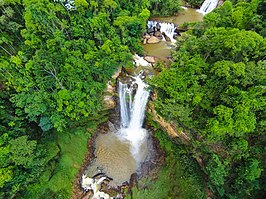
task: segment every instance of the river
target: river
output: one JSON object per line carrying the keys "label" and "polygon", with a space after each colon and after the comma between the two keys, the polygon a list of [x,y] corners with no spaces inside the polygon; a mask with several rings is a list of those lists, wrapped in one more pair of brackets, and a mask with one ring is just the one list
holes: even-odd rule
{"label": "river", "polygon": [[[143,80],[143,76],[141,73],[140,75],[129,77],[129,81],[123,82],[118,82],[118,90],[120,109],[120,125],[109,123],[109,132],[105,132],[108,134],[99,134],[95,141],[95,159],[90,164],[85,173],[88,179],[98,173],[103,173],[112,179],[109,185],[114,187],[120,185],[126,181],[129,181],[131,174],[136,172],[143,161],[144,162],[149,156],[149,148],[150,144],[147,140],[148,134],[144,128],[142,127],[145,117],[146,104],[149,96],[149,92],[146,87],[147,87]],[[187,22],[192,22],[201,21],[203,17],[202,14],[198,13],[195,9],[187,8],[176,16],[170,17],[151,18],[150,20],[156,21],[173,23],[177,25]],[[149,44],[143,45],[145,52],[145,54],[153,56],[163,60],[170,56],[172,46],[171,42],[160,41],[158,44]],[[84,179],[83,188],[90,189],[90,184],[86,184]],[[142,67],[140,65],[134,72],[134,73]],[[137,67],[139,62],[135,61]],[[149,68],[150,66],[145,66]]]}
{"label": "river", "polygon": [[[155,21],[173,23],[178,26],[186,22],[195,22],[202,21],[204,16],[195,9],[189,8],[184,8],[179,14],[175,16],[163,17],[155,17],[150,19],[150,20]],[[172,44],[171,46],[168,42],[162,41],[156,44],[143,44],[144,52],[145,55],[154,56],[160,59],[161,60],[165,60],[169,57],[171,56],[171,52]]]}

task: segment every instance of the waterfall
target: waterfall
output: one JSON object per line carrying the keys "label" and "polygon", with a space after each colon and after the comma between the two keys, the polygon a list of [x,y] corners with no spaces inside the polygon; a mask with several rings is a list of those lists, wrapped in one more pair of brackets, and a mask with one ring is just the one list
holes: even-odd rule
{"label": "waterfall", "polygon": [[[130,116],[130,111],[132,104],[132,87],[128,88],[127,84],[122,84],[124,83],[119,82],[119,93],[120,107],[121,127],[123,128],[127,128],[129,124]],[[127,99],[129,99],[129,103],[127,103]]]}
{"label": "waterfall", "polygon": [[165,33],[166,36],[170,38],[171,42],[175,43],[177,41],[174,38],[176,26],[174,25],[176,24],[163,22],[152,21],[148,21],[148,25],[147,23],[148,29],[153,28],[161,29],[160,30],[161,33]]}
{"label": "waterfall", "polygon": [[[147,85],[141,79],[140,75],[135,77],[129,89],[127,84],[122,84],[124,83],[119,82],[119,88],[118,86],[119,91],[120,107],[121,123],[121,127],[120,134],[121,138],[129,142],[131,148],[131,152],[138,164],[142,158],[141,152],[140,148],[142,144],[145,144],[146,140],[146,130],[142,127],[145,115],[145,110],[149,95],[149,91],[147,91]],[[132,91],[134,86],[137,86],[135,97]],[[131,100],[134,97],[133,103]]]}
{"label": "waterfall", "polygon": [[175,31],[176,27],[175,26],[173,23],[160,23],[161,28],[160,29],[161,32],[163,33],[163,32],[170,38],[171,42],[175,43],[177,41],[174,39]]}
{"label": "waterfall", "polygon": [[198,10],[196,10],[204,15],[207,14],[216,8],[219,0],[205,0],[200,9]]}

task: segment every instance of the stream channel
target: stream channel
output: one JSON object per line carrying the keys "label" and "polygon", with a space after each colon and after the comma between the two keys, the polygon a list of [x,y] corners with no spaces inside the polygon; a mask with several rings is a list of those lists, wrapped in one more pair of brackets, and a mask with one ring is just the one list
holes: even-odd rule
{"label": "stream channel", "polygon": [[[90,163],[83,175],[81,182],[83,189],[87,191],[88,190],[98,191],[98,196],[92,196],[96,198],[102,194],[104,198],[109,198],[108,193],[107,195],[98,188],[104,180],[109,180],[108,187],[117,187],[129,182],[130,178],[133,173],[141,174],[141,165],[145,162],[152,161],[154,151],[152,142],[148,131],[144,127],[146,104],[149,97],[149,92],[148,87],[144,81],[145,77],[140,71],[139,67],[146,65],[144,68],[149,71],[153,71],[151,64],[136,55],[135,60],[136,70],[138,74],[132,76],[127,74],[117,79],[117,84],[118,104],[115,110],[120,113],[117,116],[117,122],[109,121],[107,125],[109,130],[103,133],[99,133],[95,140],[94,153],[95,158]],[[184,8],[177,16],[169,17],[165,17],[151,18],[152,23],[160,23],[179,25],[185,22],[194,22],[203,20],[203,15],[199,13],[194,9],[188,8]],[[144,54],[155,57],[160,60],[163,60],[170,56],[173,45],[169,42],[163,40],[156,44],[143,44]],[[102,175],[97,179],[92,177],[100,173]],[[169,34],[175,30],[170,30]],[[150,72],[150,74],[154,74],[154,72]]]}
{"label": "stream channel", "polygon": [[[155,21],[168,23],[172,23],[178,26],[186,22],[195,22],[202,21],[204,16],[195,9],[189,8],[184,8],[179,14],[175,16],[163,17],[155,17],[150,19],[151,21]],[[147,55],[156,57],[161,60],[167,60],[167,58],[171,56],[171,51],[172,47],[171,43],[162,41],[161,42],[154,44],[147,44],[143,45],[144,50],[144,54]]]}

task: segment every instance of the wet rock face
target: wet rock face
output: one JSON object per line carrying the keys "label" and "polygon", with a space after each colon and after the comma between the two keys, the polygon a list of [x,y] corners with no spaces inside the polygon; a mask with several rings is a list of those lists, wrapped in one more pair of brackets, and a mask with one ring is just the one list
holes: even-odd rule
{"label": "wet rock face", "polygon": [[162,37],[162,33],[160,31],[156,31],[154,34],[155,37],[160,37],[161,38]]}
{"label": "wet rock face", "polygon": [[[116,86],[112,81],[108,81],[107,85],[106,86],[106,90],[104,91],[103,104],[105,109],[114,109],[116,106],[117,105],[115,95],[116,97]],[[119,67],[119,68],[114,74],[112,77],[113,80],[117,79],[117,78],[120,74],[122,70],[122,67]]]}
{"label": "wet rock face", "polygon": [[149,62],[153,64],[156,62],[156,58],[152,56],[145,56],[144,59]]}
{"label": "wet rock face", "polygon": [[108,199],[112,198],[108,194],[102,191],[101,190],[101,185],[105,182],[103,181],[108,180],[108,177],[104,176],[100,178],[90,178],[84,175],[82,175],[81,183],[81,187],[86,191],[92,190],[93,192],[93,194],[92,199],[97,199],[99,198]]}
{"label": "wet rock face", "polygon": [[112,79],[116,79],[118,77],[122,70],[122,67],[119,67],[119,68],[112,77]]}
{"label": "wet rock face", "polygon": [[162,34],[167,42],[171,42],[171,40],[165,33],[164,31]]}
{"label": "wet rock face", "polygon": [[132,187],[137,187],[138,190],[138,177],[137,173],[133,173],[130,178],[130,181],[129,186]]}
{"label": "wet rock face", "polygon": [[150,44],[155,44],[160,42],[161,40],[158,38],[154,36],[151,36],[150,39],[147,40],[147,43]]}
{"label": "wet rock face", "polygon": [[116,106],[116,101],[114,96],[115,96],[116,91],[115,86],[112,85],[110,81],[107,84],[106,89],[104,93],[103,102],[105,108],[108,109],[114,109]]}
{"label": "wet rock face", "polygon": [[148,34],[154,33],[154,28],[148,28],[147,31]]}
{"label": "wet rock face", "polygon": [[111,96],[104,96],[104,100],[103,98],[104,102],[104,107],[107,109],[112,109],[116,107],[116,103],[115,99]]}

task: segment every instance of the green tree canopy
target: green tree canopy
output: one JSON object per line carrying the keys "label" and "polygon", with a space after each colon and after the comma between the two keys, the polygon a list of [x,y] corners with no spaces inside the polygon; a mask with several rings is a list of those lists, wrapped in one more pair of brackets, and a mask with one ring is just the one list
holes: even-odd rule
{"label": "green tree canopy", "polygon": [[[205,156],[206,172],[209,176],[211,189],[215,191],[222,197],[245,197],[255,190],[260,189],[255,184],[259,185],[259,179],[262,169],[262,161],[259,157],[258,149],[263,146],[254,140],[262,138],[265,142],[265,115],[266,105],[265,101],[266,83],[266,69],[265,64],[266,40],[258,34],[252,31],[241,30],[233,28],[216,27],[207,29],[201,37],[185,34],[179,39],[177,51],[172,55],[174,59],[169,69],[165,69],[156,77],[150,82],[158,94],[158,98],[155,105],[162,116],[182,127],[186,132],[191,132],[191,136],[195,139],[199,137],[201,141],[196,150],[202,151]],[[229,180],[232,187],[226,185]],[[244,171],[250,171],[250,176]],[[247,188],[242,191],[241,186]],[[203,152],[205,148],[209,153]]]}

